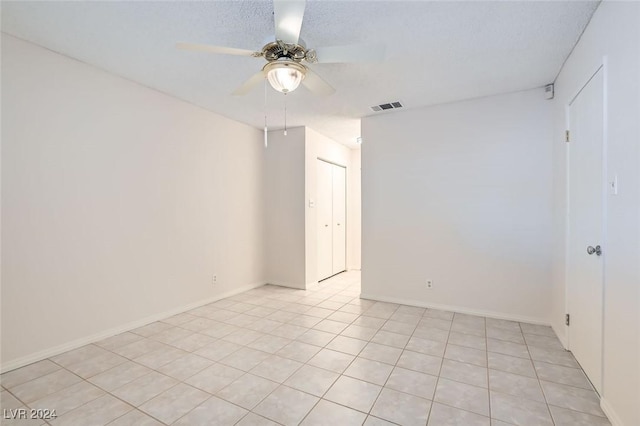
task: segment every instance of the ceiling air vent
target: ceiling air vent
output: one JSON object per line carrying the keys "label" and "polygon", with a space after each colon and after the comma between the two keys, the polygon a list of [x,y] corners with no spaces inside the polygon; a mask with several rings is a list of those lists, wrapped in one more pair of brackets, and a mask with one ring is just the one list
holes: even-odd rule
{"label": "ceiling air vent", "polygon": [[403,106],[400,101],[396,101],[394,102],[386,103],[378,105],[372,106],[371,109],[376,112],[380,111],[393,109],[402,108]]}

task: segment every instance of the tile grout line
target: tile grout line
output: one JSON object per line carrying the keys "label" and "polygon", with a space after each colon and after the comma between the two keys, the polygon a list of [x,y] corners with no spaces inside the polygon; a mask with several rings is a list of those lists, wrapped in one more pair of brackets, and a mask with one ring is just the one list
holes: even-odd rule
{"label": "tile grout line", "polygon": [[[375,406],[384,388],[384,384],[380,389],[375,398],[370,408],[367,413],[365,420],[370,416],[377,417],[370,413]],[[384,326],[398,309],[400,305],[398,305],[391,314],[384,322],[380,327],[376,333],[372,338],[373,339],[378,332],[381,331]],[[404,346],[400,355],[396,361],[390,374],[385,381],[385,386],[388,380],[388,379],[393,372],[393,369],[395,369],[398,361],[401,357],[403,352],[404,352],[404,348],[408,342],[408,339]],[[387,303],[386,301],[382,303]],[[373,342],[376,343],[378,342]],[[382,343],[377,343],[380,344]],[[379,362],[381,361],[376,361]]]}
{"label": "tile grout line", "polygon": [[539,387],[544,399],[548,414],[552,424],[555,425],[555,420],[550,409],[546,394],[543,387],[539,377],[538,372],[533,359],[530,352],[528,343],[524,334],[525,334],[520,323],[518,323],[520,328],[523,335],[523,339],[525,343],[525,347],[527,348],[527,352],[530,358],[533,367],[534,373],[538,382]]}
{"label": "tile grout line", "polygon": [[438,374],[436,377],[436,381],[432,398],[432,402],[428,413],[426,425],[428,425],[429,421],[430,421],[433,409],[433,406],[436,402],[436,395],[440,381],[441,375],[446,353],[447,347],[449,343],[449,339],[451,335],[451,329],[453,325],[453,321],[455,318],[455,314],[454,312],[451,318],[451,323],[448,330],[447,334],[447,338],[444,344],[444,349],[442,354],[442,358],[439,369]]}
{"label": "tile grout line", "polygon": [[[281,383],[279,383],[277,387],[258,402],[247,414],[252,413],[256,414],[257,415],[261,415],[252,411],[265,400],[279,388],[282,386],[284,386],[306,394],[314,397],[319,399],[318,400],[314,405],[305,415],[301,421],[302,422],[311,412],[323,398],[323,397],[333,385],[339,379],[342,374],[339,375],[332,383],[321,397],[317,397],[316,395],[313,395],[295,388],[291,388],[291,387],[285,384],[286,381],[304,366],[308,366],[316,368],[322,368],[320,367],[316,367],[312,365],[308,364],[308,362],[313,356],[310,358],[304,363],[295,371],[290,375]],[[338,334],[324,345],[325,346],[319,347],[321,348],[320,350],[324,349],[328,349],[325,347],[338,336],[341,334]],[[326,319],[333,314],[331,314],[326,317],[322,318],[318,323],[321,322]],[[313,327],[309,327],[307,331],[314,329]],[[292,340],[293,343],[293,341],[297,341],[297,338]],[[338,311],[334,310],[334,313]],[[331,370],[327,370],[323,369],[323,370],[327,371]],[[317,331],[321,331],[323,330],[319,330]],[[245,416],[242,417],[246,417],[246,414]],[[347,304],[346,302],[345,305]],[[318,305],[313,305],[316,306]],[[351,324],[350,322],[349,325]],[[317,345],[312,345],[315,346]],[[269,419],[272,420],[274,419]]]}

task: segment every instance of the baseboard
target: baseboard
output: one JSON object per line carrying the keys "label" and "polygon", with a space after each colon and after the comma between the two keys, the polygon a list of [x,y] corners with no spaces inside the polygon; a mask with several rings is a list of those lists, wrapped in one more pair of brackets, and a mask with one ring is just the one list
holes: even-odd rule
{"label": "baseboard", "polygon": [[81,338],[50,348],[22,357],[0,364],[0,373],[4,373],[60,354],[107,338],[169,317],[180,313],[185,312],[228,297],[265,285],[266,283],[262,282],[244,286],[219,294],[207,299],[195,302],[134,321],[97,333]]}
{"label": "baseboard", "polygon": [[365,293],[361,293],[360,298],[377,301],[401,304],[412,306],[442,310],[466,314],[482,316],[496,319],[500,319],[548,326],[550,325],[547,321],[541,320],[538,318],[514,315],[491,311],[480,310],[457,306],[438,304],[420,302],[412,299],[406,299],[389,297],[376,295]]}
{"label": "baseboard", "polygon": [[613,426],[624,426],[624,425],[620,418],[616,413],[610,404],[605,398],[600,398],[600,406],[603,411]]}
{"label": "baseboard", "polygon": [[271,280],[267,282],[267,284],[272,285],[290,288],[297,289],[302,289],[302,290],[306,289],[306,285],[304,283],[300,284],[287,283],[279,281],[275,281]]}

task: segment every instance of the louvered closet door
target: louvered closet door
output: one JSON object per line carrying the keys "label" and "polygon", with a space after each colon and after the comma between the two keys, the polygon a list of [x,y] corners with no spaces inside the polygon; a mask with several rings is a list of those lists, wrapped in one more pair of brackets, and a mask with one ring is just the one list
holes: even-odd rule
{"label": "louvered closet door", "polygon": [[333,234],[332,218],[333,212],[333,188],[332,181],[333,165],[321,160],[317,160],[317,195],[316,199],[317,213],[317,259],[318,281],[333,275],[333,250],[332,246]]}
{"label": "louvered closet door", "polygon": [[333,207],[332,211],[333,221],[333,235],[332,250],[333,264],[332,273],[336,274],[346,270],[346,169],[337,165],[333,165],[332,175],[333,197]]}

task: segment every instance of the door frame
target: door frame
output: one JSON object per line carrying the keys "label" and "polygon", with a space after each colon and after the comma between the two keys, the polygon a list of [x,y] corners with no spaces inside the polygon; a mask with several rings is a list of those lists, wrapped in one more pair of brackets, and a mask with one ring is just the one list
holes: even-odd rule
{"label": "door frame", "polygon": [[[600,244],[604,247],[602,256],[601,295],[602,304],[601,309],[601,326],[602,333],[600,337],[600,369],[601,385],[600,394],[604,394],[605,382],[604,358],[605,324],[606,267],[607,247],[607,229],[606,225],[608,214],[607,210],[608,180],[607,158],[608,146],[608,57],[603,56],[602,61],[589,68],[596,71],[588,73],[587,77],[571,95],[565,105],[565,128],[571,131],[570,122],[571,118],[570,113],[572,104],[583,90],[600,71],[602,72],[603,107],[602,154],[602,179],[600,187],[600,203],[602,211],[602,221],[601,228],[602,240]],[[571,143],[565,143],[565,205],[566,209],[565,214],[565,264],[564,272],[565,290],[565,312],[571,314],[571,295],[569,277],[569,246],[571,211],[570,199],[571,193],[570,179],[571,167]],[[565,326],[566,334],[566,349],[571,351],[571,326]]]}

